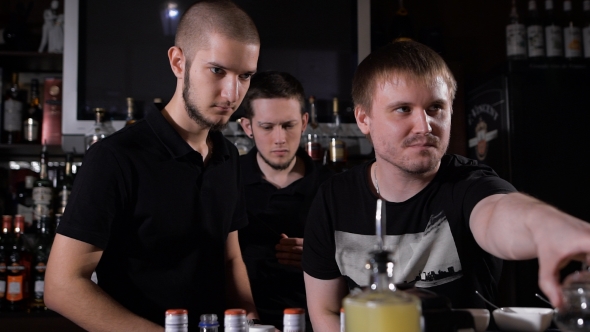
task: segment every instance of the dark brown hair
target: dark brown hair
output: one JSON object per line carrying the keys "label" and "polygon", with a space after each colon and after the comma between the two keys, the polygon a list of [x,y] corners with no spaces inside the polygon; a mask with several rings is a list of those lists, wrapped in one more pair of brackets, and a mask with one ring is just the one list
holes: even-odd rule
{"label": "dark brown hair", "polygon": [[183,50],[186,60],[190,68],[190,62],[193,58],[196,50],[209,47],[209,35],[216,33],[235,40],[246,43],[259,45],[260,41],[258,32],[254,23],[248,14],[232,1],[228,0],[202,0],[195,3],[187,9],[180,20],[175,37],[175,45]]}
{"label": "dark brown hair", "polygon": [[252,77],[249,89],[246,94],[243,101],[242,106],[245,112],[245,117],[251,120],[254,115],[254,111],[252,107],[252,101],[258,99],[269,99],[278,98],[295,99],[301,104],[301,114],[305,113],[305,93],[302,85],[295,77],[288,73],[275,71],[267,71],[263,72],[257,73]]}
{"label": "dark brown hair", "polygon": [[352,96],[355,106],[360,106],[367,112],[371,111],[373,95],[378,84],[382,84],[398,75],[402,75],[409,79],[429,85],[437,84],[437,79],[441,79],[448,85],[450,100],[454,99],[457,85],[452,73],[440,55],[428,47],[415,41],[395,41],[375,51],[365,58],[358,67],[353,78],[352,89]]}

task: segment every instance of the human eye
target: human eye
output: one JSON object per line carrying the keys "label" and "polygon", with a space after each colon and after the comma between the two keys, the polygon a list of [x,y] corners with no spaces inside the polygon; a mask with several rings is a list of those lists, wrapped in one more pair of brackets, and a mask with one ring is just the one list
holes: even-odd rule
{"label": "human eye", "polygon": [[249,80],[253,75],[253,73],[247,73],[239,75],[242,80]]}
{"label": "human eye", "polygon": [[394,112],[403,113],[409,113],[411,111],[410,107],[406,106],[402,106],[394,108]]}
{"label": "human eye", "polygon": [[210,69],[212,73],[218,75],[218,74],[222,74],[223,72],[223,70],[221,68],[217,67],[211,67]]}
{"label": "human eye", "polygon": [[433,113],[437,113],[443,111],[445,109],[444,105],[440,104],[434,104],[429,108],[429,112]]}

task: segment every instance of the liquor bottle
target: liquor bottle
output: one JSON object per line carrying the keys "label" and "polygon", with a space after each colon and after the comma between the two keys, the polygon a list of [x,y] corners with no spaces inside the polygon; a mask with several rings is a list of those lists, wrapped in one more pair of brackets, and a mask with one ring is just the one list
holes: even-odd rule
{"label": "liquor bottle", "polygon": [[40,143],[40,137],[41,123],[43,115],[43,111],[40,106],[39,91],[39,81],[36,79],[31,79],[31,100],[23,122],[23,142],[26,143],[36,144]]}
{"label": "liquor bottle", "polygon": [[527,35],[528,57],[531,61],[535,61],[541,59],[545,56],[545,45],[544,30],[542,22],[539,11],[537,8],[537,0],[529,0],[528,5],[527,28]]}
{"label": "liquor bottle", "polygon": [[301,142],[304,148],[313,161],[322,161],[322,147],[320,142],[321,136],[321,131],[319,125],[317,121],[317,112],[315,104],[315,97],[310,95],[309,100],[310,106],[309,119],[307,127],[303,133]]}
{"label": "liquor bottle", "polygon": [[33,225],[33,200],[32,191],[36,177],[29,175],[25,176],[24,184],[17,192],[17,206],[16,213],[23,216],[25,219],[25,225]]}
{"label": "liquor bottle", "polygon": [[581,31],[580,27],[575,20],[572,13],[572,4],[571,0],[564,0],[563,4],[564,18],[563,32],[564,48],[564,55],[566,60],[574,60],[581,59],[582,55],[582,42]]}
{"label": "liquor bottle", "polygon": [[85,136],[85,141],[86,149],[90,148],[91,145],[108,136],[114,132],[111,128],[105,125],[104,121],[105,109],[103,108],[94,108],[95,118],[95,122],[93,127]]}
{"label": "liquor bottle", "polygon": [[506,27],[506,42],[507,58],[510,60],[516,60],[525,59],[527,51],[526,44],[526,30],[524,25],[520,22],[515,2],[515,0],[512,0],[511,11],[509,17],[509,22]]}
{"label": "liquor bottle", "polygon": [[305,310],[301,308],[284,308],[283,325],[284,327],[282,331],[285,332],[305,332]]}
{"label": "liquor bottle", "polygon": [[224,313],[224,332],[248,332],[248,327],[246,315],[246,311],[242,309],[227,309]]}
{"label": "liquor bottle", "polygon": [[23,244],[22,229],[24,225],[24,221],[17,220],[15,215],[12,244],[7,259],[7,281],[5,300],[6,298],[6,309],[12,311],[21,311],[25,309],[25,290],[28,284],[27,280],[25,256],[23,250]]}
{"label": "liquor bottle", "polygon": [[398,0],[398,8],[393,17],[390,30],[391,41],[398,41],[411,40],[415,37],[413,37],[412,21],[408,11],[404,5],[403,0]]}
{"label": "liquor bottle", "polygon": [[[36,224],[40,220],[42,216],[51,216],[53,213],[53,208],[52,204],[53,200],[53,183],[48,179],[47,158],[47,146],[43,145],[41,153],[39,178],[34,183],[32,191],[33,203],[33,224]],[[27,230],[33,226],[31,225],[27,225]]]}
{"label": "liquor bottle", "polygon": [[4,111],[2,137],[2,142],[8,144],[16,144],[21,142],[22,115],[23,103],[19,98],[18,74],[13,72],[12,79],[12,83],[8,92],[7,98],[4,102]]}
{"label": "liquor bottle", "polygon": [[130,97],[128,97],[127,99],[126,97],[127,107],[127,115],[125,125],[125,127],[129,126],[135,123],[136,121],[135,117],[134,104],[134,99]]}
{"label": "liquor bottle", "polygon": [[393,279],[394,263],[392,259],[392,252],[384,249],[386,220],[385,215],[385,202],[378,198],[377,203],[376,224],[377,248],[369,253],[369,260],[365,266],[370,272],[370,286],[363,292],[351,294],[344,298],[343,303],[345,314],[345,328],[347,332],[362,332],[366,331],[379,332],[399,331],[410,332],[417,332],[422,331],[421,320],[421,303],[418,297],[396,289]]}
{"label": "liquor bottle", "polygon": [[583,5],[583,14],[584,18],[583,25],[583,45],[584,57],[586,62],[590,62],[590,0],[584,0]]}
{"label": "liquor bottle", "polygon": [[165,312],[165,332],[188,332],[188,311],[185,309],[170,309]]}
{"label": "liquor bottle", "polygon": [[41,131],[41,143],[49,145],[62,145],[62,79],[60,78],[52,78],[48,77],[44,81],[43,108],[43,113]]}
{"label": "liquor bottle", "polygon": [[2,215],[2,228],[0,234],[0,309],[4,309],[6,305],[5,301],[6,297],[7,277],[8,254],[11,247],[12,246],[11,241],[12,217],[11,215]]}
{"label": "liquor bottle", "polygon": [[67,153],[66,156],[65,168],[60,174],[59,179],[57,183],[56,190],[56,214],[63,214],[65,210],[68,200],[70,194],[72,189],[73,183],[72,167],[73,161],[73,157],[72,153]]}
{"label": "liquor bottle", "polygon": [[45,215],[38,224],[37,233],[37,242],[34,255],[33,266],[31,270],[32,280],[32,294],[29,306],[32,311],[42,311],[47,309],[47,308],[44,302],[44,285],[46,267],[52,242],[52,235],[50,232],[50,218]]}
{"label": "liquor bottle", "polygon": [[562,28],[559,23],[556,16],[553,5],[553,0],[545,0],[545,39],[546,55],[548,59],[554,62],[559,61],[563,56],[563,33]]}
{"label": "liquor bottle", "polygon": [[253,148],[254,144],[251,139],[247,137],[243,130],[241,126],[241,119],[237,119],[239,120],[236,120],[237,124],[237,128],[235,132],[233,132],[234,138],[233,142],[237,149],[238,149],[239,155],[244,155],[246,154]]}
{"label": "liquor bottle", "polygon": [[342,126],[340,116],[338,112],[338,99],[334,97],[333,102],[333,118],[332,122],[329,127],[331,131],[328,145],[329,155],[329,164],[334,171],[339,172],[343,170],[347,160],[346,144],[342,139]]}
{"label": "liquor bottle", "polygon": [[218,318],[216,314],[204,314],[200,316],[199,328],[199,332],[218,332],[219,325]]}

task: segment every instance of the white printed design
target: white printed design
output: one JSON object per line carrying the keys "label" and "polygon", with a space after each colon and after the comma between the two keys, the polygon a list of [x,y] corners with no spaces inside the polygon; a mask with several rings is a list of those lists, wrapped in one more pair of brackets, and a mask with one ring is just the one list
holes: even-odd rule
{"label": "white printed design", "polygon": [[[386,248],[393,251],[394,269],[394,283],[413,283],[418,287],[427,288],[447,283],[463,277],[462,267],[448,221],[444,213],[440,212],[439,214],[432,216],[424,232],[415,234],[393,235],[387,235],[385,241]],[[376,236],[355,234],[336,230],[335,234],[336,254],[336,260],[342,275],[349,277],[360,286],[367,286],[369,282],[369,273],[364,267],[370,251],[375,249]]]}

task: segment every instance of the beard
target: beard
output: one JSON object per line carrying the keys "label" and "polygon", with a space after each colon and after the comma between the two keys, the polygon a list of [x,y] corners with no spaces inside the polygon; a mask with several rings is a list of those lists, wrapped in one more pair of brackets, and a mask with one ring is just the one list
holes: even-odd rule
{"label": "beard", "polygon": [[402,147],[405,148],[409,147],[415,144],[425,143],[436,146],[437,152],[425,150],[420,152],[420,156],[424,158],[424,159],[419,160],[405,156],[400,159],[391,156],[398,155],[398,149],[391,150],[381,157],[405,173],[413,175],[421,175],[429,173],[436,169],[448,147],[448,142],[442,142],[440,138],[432,135],[427,135],[425,136],[414,136],[406,138],[402,143]]}
{"label": "beard", "polygon": [[280,163],[274,163],[266,158],[265,157],[264,155],[259,152],[258,152],[260,156],[267,165],[268,165],[275,170],[279,171],[287,169],[295,158],[296,158],[296,155],[293,155],[290,159],[290,160],[284,163],[278,164]]}
{"label": "beard", "polygon": [[220,131],[226,128],[229,122],[222,122],[221,120],[218,122],[214,122],[206,118],[203,114],[194,103],[191,102],[190,95],[190,66],[187,62],[186,69],[186,74],[184,78],[183,98],[186,110],[189,117],[191,119],[195,122],[202,127],[207,128],[211,131]]}

